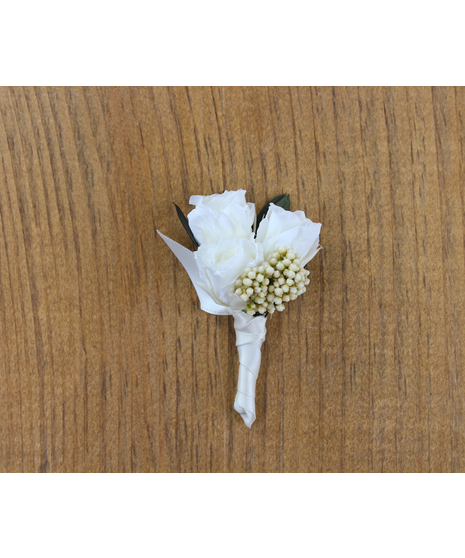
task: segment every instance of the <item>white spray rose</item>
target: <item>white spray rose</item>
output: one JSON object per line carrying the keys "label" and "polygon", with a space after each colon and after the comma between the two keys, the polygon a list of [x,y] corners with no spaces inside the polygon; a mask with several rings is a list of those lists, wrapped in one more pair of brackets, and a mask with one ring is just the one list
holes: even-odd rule
{"label": "white spray rose", "polygon": [[306,265],[318,250],[319,240],[319,235],[321,227],[321,223],[314,223],[306,217],[303,211],[287,211],[280,207],[270,203],[268,212],[258,227],[256,241],[262,244],[265,259],[268,259],[272,253],[276,251],[280,246],[284,246],[301,255],[301,259],[302,265]]}
{"label": "white spray rose", "polygon": [[[216,300],[224,304],[231,305],[231,298],[237,303],[237,297],[231,297],[230,288],[246,267],[253,267],[263,261],[263,252],[261,244],[242,238],[222,238],[216,243],[203,243],[195,253],[195,258],[204,287],[210,291]],[[243,301],[237,306],[244,307]]]}
{"label": "white spray rose", "polygon": [[236,191],[226,191],[221,194],[215,194],[208,196],[192,196],[189,203],[197,207],[188,214],[189,225],[195,237],[200,244],[217,242],[222,238],[240,238],[253,239],[252,227],[255,219],[255,204],[246,202],[244,189]]}

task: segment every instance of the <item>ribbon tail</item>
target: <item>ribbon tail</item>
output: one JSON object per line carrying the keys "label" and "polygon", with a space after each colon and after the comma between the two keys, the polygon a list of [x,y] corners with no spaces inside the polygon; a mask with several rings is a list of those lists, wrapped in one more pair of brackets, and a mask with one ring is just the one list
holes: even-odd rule
{"label": "ribbon tail", "polygon": [[234,314],[234,323],[236,334],[236,345],[238,349],[239,359],[239,367],[237,391],[234,404],[234,408],[242,417],[247,427],[251,427],[256,418],[255,407],[255,389],[261,361],[261,347],[265,339],[266,331],[266,318],[260,316],[255,318],[241,312]]}
{"label": "ribbon tail", "polygon": [[157,232],[176,256],[187,272],[193,284],[199,298],[201,309],[208,313],[216,315],[227,315],[231,314],[229,307],[217,303],[207,291],[203,288],[197,264],[195,258],[194,253],[161,233],[159,230]]}

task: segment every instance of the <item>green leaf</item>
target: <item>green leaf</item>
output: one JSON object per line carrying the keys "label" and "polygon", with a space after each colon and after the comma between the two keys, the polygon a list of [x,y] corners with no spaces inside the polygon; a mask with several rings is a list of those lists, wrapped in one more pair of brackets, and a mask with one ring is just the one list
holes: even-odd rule
{"label": "green leaf", "polygon": [[197,249],[200,245],[196,239],[190,227],[187,219],[180,208],[173,202],[176,208],[177,214],[181,222],[181,223],[191,239],[194,244]]}
{"label": "green leaf", "polygon": [[290,211],[290,196],[289,194],[286,194],[282,195],[281,199],[276,202],[271,202],[273,203],[278,206],[279,206],[288,211]]}
{"label": "green leaf", "polygon": [[256,229],[257,230],[260,223],[265,217],[268,211],[271,202],[272,203],[288,211],[290,210],[290,194],[281,194],[273,199],[264,206],[257,216]]}

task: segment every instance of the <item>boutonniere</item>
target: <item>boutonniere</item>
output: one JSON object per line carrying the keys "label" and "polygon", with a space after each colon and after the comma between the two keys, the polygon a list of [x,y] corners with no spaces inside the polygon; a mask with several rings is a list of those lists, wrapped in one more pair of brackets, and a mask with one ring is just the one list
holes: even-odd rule
{"label": "boutonniere", "polygon": [[157,231],[185,268],[197,292],[202,310],[212,314],[233,316],[239,359],[238,387],[234,407],[249,428],[255,420],[255,388],[261,360],[261,346],[265,339],[267,319],[276,311],[280,312],[286,309],[286,304],[304,293],[309,282],[306,266],[319,250],[319,236],[321,224],[311,222],[302,211],[290,211],[290,196],[285,194],[272,199],[257,215],[254,204],[246,202],[244,189],[205,196],[191,196],[189,203],[195,207],[186,217],[176,205],[179,218],[197,249],[194,253]]}

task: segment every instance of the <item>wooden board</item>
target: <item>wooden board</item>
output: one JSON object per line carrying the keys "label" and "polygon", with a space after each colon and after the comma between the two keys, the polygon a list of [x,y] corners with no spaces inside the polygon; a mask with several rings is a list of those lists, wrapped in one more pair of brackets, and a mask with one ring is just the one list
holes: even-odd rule
{"label": "wooden board", "polygon": [[[465,89],[461,88],[70,88],[2,88],[0,101],[0,472],[465,472],[465,203]],[[233,408],[238,364],[232,318],[204,314],[186,273],[154,230],[158,229],[191,249],[190,241],[177,218],[173,201],[187,214],[189,196],[243,188],[259,208],[277,194],[290,193],[292,208],[304,210],[309,218],[322,224],[322,250],[309,265],[311,282],[306,294],[270,319],[257,388],[257,420],[249,431]]]}

